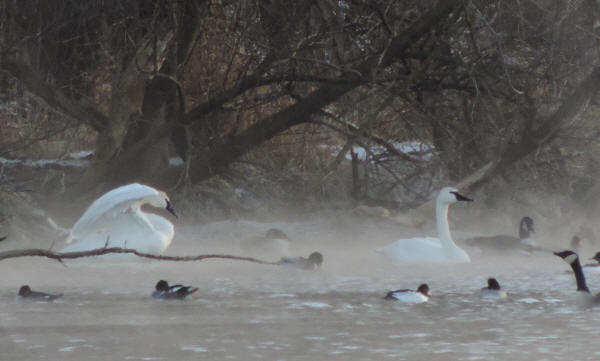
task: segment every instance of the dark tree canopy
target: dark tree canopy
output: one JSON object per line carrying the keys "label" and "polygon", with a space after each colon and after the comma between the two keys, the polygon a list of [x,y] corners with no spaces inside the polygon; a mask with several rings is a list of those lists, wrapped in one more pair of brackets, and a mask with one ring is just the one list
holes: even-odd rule
{"label": "dark tree canopy", "polygon": [[[383,147],[385,155],[370,153],[372,171],[390,174],[392,181],[382,187],[363,190],[363,195],[384,198],[395,187],[424,196],[412,188],[418,176],[442,169],[444,178],[456,183],[493,162],[471,186],[477,187],[519,165],[519,161],[545,148],[559,153],[590,141],[598,128],[591,120],[596,107],[598,52],[598,4],[594,1],[412,1],[259,0],[255,2],[186,0],[176,1],[117,0],[98,2],[67,0],[54,2],[40,1],[4,1],[0,7],[0,69],[18,82],[19,86],[45,102],[48,108],[94,135],[94,164],[70,191],[83,192],[135,180],[172,186],[181,175],[194,184],[220,173],[258,148],[285,135],[315,132],[329,135],[321,141],[341,146],[340,160],[354,145]],[[427,163],[398,151],[393,144],[408,140],[419,140],[434,147],[433,161]],[[185,174],[173,174],[167,159],[175,153],[186,161]],[[399,168],[389,164],[389,156],[407,163]],[[544,165],[555,171],[564,165],[548,161]],[[339,159],[322,168],[325,174],[339,163]]]}

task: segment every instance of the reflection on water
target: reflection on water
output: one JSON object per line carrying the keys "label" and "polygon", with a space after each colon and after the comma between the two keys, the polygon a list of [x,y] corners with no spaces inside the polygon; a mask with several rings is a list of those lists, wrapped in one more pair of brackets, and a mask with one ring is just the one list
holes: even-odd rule
{"label": "reflection on water", "polygon": [[[65,267],[56,262],[31,258],[0,262],[0,271],[5,276],[0,288],[0,345],[3,360],[195,360],[202,359],[261,360],[532,360],[598,359],[600,353],[594,342],[600,335],[600,313],[576,309],[574,305],[574,280],[562,261],[552,256],[522,257],[500,262],[476,261],[472,265],[429,267],[400,267],[384,262],[368,251],[326,249],[324,269],[319,272],[304,272],[248,263],[214,260],[192,263],[138,262],[104,263],[72,263]],[[201,287],[194,297],[183,301],[153,300],[150,293],[160,278]],[[400,288],[414,288],[421,282],[430,283],[432,298],[430,302],[416,305],[405,305],[382,299],[387,290]],[[24,302],[14,299],[18,286],[27,282],[36,290],[65,293],[65,297],[53,303]],[[507,300],[479,299],[478,292],[490,275],[496,277],[510,294]],[[589,275],[589,286],[600,285],[600,275]],[[175,249],[172,254],[181,254],[181,249]]]}

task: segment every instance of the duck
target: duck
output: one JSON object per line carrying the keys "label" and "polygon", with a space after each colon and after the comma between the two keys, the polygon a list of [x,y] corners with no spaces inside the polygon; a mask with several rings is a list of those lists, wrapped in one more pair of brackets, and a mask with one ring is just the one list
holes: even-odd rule
{"label": "duck", "polygon": [[487,282],[488,286],[481,289],[480,296],[483,298],[491,298],[504,299],[507,297],[507,293],[503,290],[502,290],[498,281],[494,278],[489,278]]}
{"label": "duck", "polygon": [[600,273],[600,252],[597,252],[591,259],[595,261],[596,262],[586,264],[582,266],[584,271],[595,274]]}
{"label": "duck", "polygon": [[281,230],[276,228],[272,228],[267,230],[264,237],[256,237],[245,240],[241,245],[242,250],[247,254],[254,256],[265,257],[284,257],[289,255],[290,245],[290,240],[287,234]]}
{"label": "duck", "polygon": [[595,263],[587,264],[583,267],[599,267],[600,265],[600,252],[598,252],[590,259],[594,259],[592,260],[597,261]]}
{"label": "duck", "polygon": [[531,234],[535,232],[533,219],[529,216],[525,216],[520,219],[518,231],[519,237],[508,235],[482,236],[466,239],[464,242],[470,246],[477,247],[483,251],[489,250],[502,251],[521,250],[530,252],[537,247],[535,241],[531,238]]}
{"label": "duck", "polygon": [[63,296],[63,294],[50,294],[42,292],[32,291],[29,285],[22,285],[18,292],[18,297],[23,299],[43,301],[53,301],[58,298]]}
{"label": "duck", "polygon": [[470,263],[470,257],[464,250],[457,246],[451,238],[448,221],[448,209],[450,205],[460,201],[465,201],[472,202],[473,200],[459,193],[456,188],[448,187],[444,187],[439,193],[436,200],[436,226],[438,237],[424,237],[400,239],[391,244],[376,250],[397,263],[404,264],[441,264]]}
{"label": "duck", "polygon": [[577,287],[576,298],[576,306],[586,308],[600,305],[600,294],[592,295],[587,285],[583,271],[580,263],[579,256],[574,252],[570,250],[565,250],[560,252],[552,252],[557,256],[563,259],[566,263],[570,265],[574,273]]}
{"label": "duck", "polygon": [[61,252],[70,252],[87,251],[107,247],[118,247],[134,249],[138,252],[159,255],[163,253],[170,245],[174,236],[174,226],[171,221],[160,215],[142,210],[143,204],[164,209],[177,218],[175,211],[166,193],[152,187],[137,183],[133,183],[113,189],[95,200],[73,226],[66,243],[73,243],[63,248]]}
{"label": "duck", "polygon": [[198,291],[198,288],[189,286],[185,286],[178,284],[170,286],[167,281],[163,280],[159,280],[155,287],[155,292],[154,290],[151,297],[158,299],[183,299],[188,296]]}
{"label": "duck", "polygon": [[282,266],[292,268],[306,270],[315,270],[320,268],[323,262],[323,255],[319,252],[315,251],[310,254],[308,258],[300,257],[282,257],[279,262]]}
{"label": "duck", "polygon": [[426,302],[430,299],[429,290],[429,286],[425,283],[420,284],[417,290],[403,289],[388,292],[383,299],[387,300],[391,300],[398,301],[406,303],[416,304]]}

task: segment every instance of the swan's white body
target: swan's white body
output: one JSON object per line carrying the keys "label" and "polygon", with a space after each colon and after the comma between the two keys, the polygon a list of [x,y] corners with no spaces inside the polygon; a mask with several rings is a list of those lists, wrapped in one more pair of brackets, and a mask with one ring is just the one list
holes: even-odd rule
{"label": "swan's white body", "polygon": [[108,247],[120,247],[137,250],[144,253],[161,254],[168,248],[172,241],[174,234],[174,226],[167,218],[151,213],[146,213],[141,210],[141,205],[148,204],[155,207],[166,208],[171,211],[168,196],[163,192],[142,184],[134,183],[111,190],[93,202],[72,228],[68,242],[74,239],[74,243],[62,249],[62,252],[82,251]]}
{"label": "swan's white body", "polygon": [[401,239],[389,245],[376,250],[398,263],[407,264],[428,264],[451,263],[470,263],[470,258],[467,253],[455,244],[450,235],[448,220],[448,206],[460,200],[471,200],[463,196],[459,195],[457,190],[453,188],[447,187],[441,190],[436,201],[436,227],[439,238],[429,237],[424,237]]}

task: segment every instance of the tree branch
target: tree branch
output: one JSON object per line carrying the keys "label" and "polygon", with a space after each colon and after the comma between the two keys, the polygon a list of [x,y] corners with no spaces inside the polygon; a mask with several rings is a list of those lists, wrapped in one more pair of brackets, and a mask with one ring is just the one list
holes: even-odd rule
{"label": "tree branch", "polygon": [[97,131],[102,131],[108,122],[108,118],[98,110],[90,106],[87,107],[72,101],[60,90],[41,79],[37,72],[29,66],[16,59],[0,59],[0,67],[22,82],[27,90],[44,100],[50,107],[70,117],[82,122],[86,122]]}
{"label": "tree branch", "polygon": [[[261,121],[252,125],[239,134],[232,136],[226,143],[219,145],[206,156],[198,157],[192,164],[190,172],[191,179],[195,182],[200,181],[214,174],[218,168],[226,166],[251,149],[291,127],[308,121],[313,114],[330,104],[369,80],[377,70],[388,67],[396,60],[401,58],[406,50],[459,7],[464,2],[460,0],[445,0],[439,2],[433,9],[409,27],[406,31],[392,39],[390,45],[382,55],[369,57],[351,71],[346,71],[339,75],[339,79],[346,79],[347,83],[327,84],[317,89],[298,102],[277,112],[272,114]],[[205,110],[197,107],[186,114],[183,123],[191,121],[202,115]]]}
{"label": "tree branch", "polygon": [[0,252],[0,261],[6,259],[24,257],[44,257],[56,260],[62,263],[66,259],[73,259],[97,256],[109,254],[132,254],[139,257],[163,261],[199,261],[211,258],[228,259],[237,260],[269,265],[279,265],[279,262],[270,262],[250,257],[246,257],[222,254],[207,254],[195,256],[169,256],[157,255],[139,252],[134,249],[130,249],[117,247],[101,248],[87,251],[71,252],[62,253],[44,249],[22,249]]}

